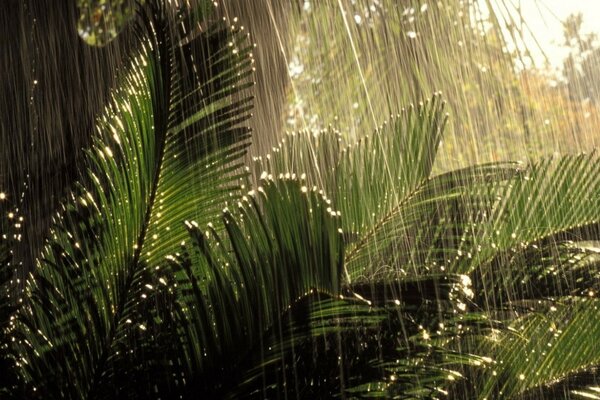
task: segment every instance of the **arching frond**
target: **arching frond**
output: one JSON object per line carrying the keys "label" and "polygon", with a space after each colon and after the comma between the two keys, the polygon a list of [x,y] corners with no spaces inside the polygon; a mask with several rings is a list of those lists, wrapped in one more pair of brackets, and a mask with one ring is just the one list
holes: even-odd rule
{"label": "arching frond", "polygon": [[179,275],[181,344],[193,372],[190,392],[215,397],[238,398],[279,395],[321,397],[342,393],[357,397],[369,397],[369,392],[398,393],[425,398],[450,382],[461,377],[460,369],[486,361],[473,354],[463,354],[445,345],[455,335],[469,335],[479,324],[490,325],[485,316],[466,311],[465,304],[469,302],[469,281],[464,277],[443,275],[388,283],[386,288],[367,285],[342,290],[343,242],[339,216],[320,193],[291,178],[278,180],[262,180],[259,188],[240,203],[237,211],[225,210],[223,214],[227,235],[220,235],[209,225],[205,234],[196,223],[188,223],[191,237],[179,254],[169,259],[172,267],[185,273]]}
{"label": "arching frond", "polygon": [[332,197],[335,205],[341,212],[347,244],[346,268],[348,280],[370,278],[384,270],[390,273],[411,264],[416,271],[424,265],[436,265],[444,244],[435,241],[446,240],[445,235],[463,231],[467,224],[476,220],[472,217],[497,196],[488,190],[489,186],[503,183],[519,172],[517,163],[492,163],[432,176],[432,171],[446,120],[441,95],[435,95],[430,101],[408,109],[381,126],[372,136],[363,138],[356,144],[344,147],[339,136],[331,130],[314,135],[307,133],[290,134],[269,156],[258,160],[258,169],[275,175],[288,173],[305,174],[310,183],[321,188]]}
{"label": "arching frond", "polygon": [[[131,398],[137,395],[147,399],[151,391],[173,391],[179,383],[160,380],[181,361],[159,350],[174,339],[160,335],[169,327],[168,314],[159,310],[169,304],[169,288],[159,284],[168,276],[164,259],[189,235],[182,221],[193,219],[205,223],[217,215],[229,199],[238,197],[236,179],[243,175],[240,162],[248,144],[249,130],[239,125],[249,117],[250,99],[243,91],[253,83],[249,79],[253,65],[245,34],[222,23],[182,45],[176,43],[164,9],[153,5],[141,9],[135,29],[140,39],[140,49],[132,58],[104,113],[98,119],[96,137],[87,153],[84,178],[57,215],[42,258],[27,287],[28,303],[19,317],[21,369],[31,388],[46,397],[65,398]],[[153,388],[146,381],[157,382]]]}
{"label": "arching frond", "polygon": [[490,373],[479,380],[478,398],[502,397],[508,398],[529,392],[542,391],[546,387],[561,381],[568,382],[569,378],[576,379],[577,375],[584,374],[600,364],[600,351],[597,344],[597,339],[600,334],[598,299],[578,297],[559,299],[544,312],[539,312],[516,319],[512,324],[512,332],[506,332],[488,340],[487,351],[496,360],[495,374]]}
{"label": "arching frond", "polygon": [[280,338],[283,320],[295,311],[302,299],[311,296],[330,298],[338,296],[340,292],[339,282],[343,259],[343,242],[339,227],[339,218],[319,193],[300,186],[295,180],[273,182],[267,180],[252,194],[244,198],[235,211],[226,209],[223,215],[227,235],[223,238],[211,225],[205,235],[195,222],[188,224],[192,243],[185,246],[183,253],[171,258],[173,268],[183,271],[177,285],[180,292],[182,345],[194,375],[191,386],[201,393],[222,396],[242,382],[243,367],[250,367],[253,361],[277,351],[273,346],[269,351],[265,345],[269,334]]}
{"label": "arching frond", "polygon": [[[435,151],[415,153],[385,140],[414,141],[427,150],[427,139],[435,138],[438,132],[435,124],[427,124],[440,109],[423,107],[397,122],[401,128],[387,131],[382,129],[376,133],[384,146],[377,148],[377,140],[362,142],[342,151],[341,138],[329,130],[314,136],[304,133],[290,135],[270,156],[259,161],[260,168],[271,174],[293,172],[306,175],[311,182],[332,195],[334,203],[341,211],[346,243],[345,267],[353,289],[358,290],[363,283],[374,287],[365,298],[393,298],[393,294],[381,286],[385,281],[390,285],[413,276],[432,276],[439,273],[469,273],[474,283],[475,301],[488,316],[505,323],[491,330],[484,327],[467,341],[460,341],[461,350],[494,358],[493,377],[473,378],[475,382],[488,382],[482,396],[528,393],[557,381],[567,382],[572,374],[579,374],[598,365],[593,336],[588,334],[583,320],[594,321],[592,306],[571,301],[569,296],[584,298],[598,290],[596,251],[590,242],[573,243],[568,240],[592,240],[597,237],[599,186],[598,158],[595,154],[548,159],[528,166],[515,163],[498,163],[475,166],[434,176],[427,161]],[[539,314],[543,310],[560,307],[571,326],[568,334],[580,338],[584,354],[561,354],[573,344],[568,336],[559,341],[557,353],[538,352],[524,368],[520,355],[527,346],[540,346],[548,328],[560,323],[551,315]],[[390,179],[384,167],[386,162],[402,171]],[[520,370],[535,371],[539,378],[522,380]],[[499,342],[496,350],[490,352],[485,345],[492,338]],[[397,153],[402,151],[416,169],[409,169]],[[512,340],[512,329],[517,329],[520,340]],[[516,328],[535,320],[522,332]],[[423,292],[412,290],[415,297],[423,296]],[[472,388],[464,393],[476,395]]]}
{"label": "arching frond", "polygon": [[580,240],[597,234],[597,230],[591,228],[597,225],[600,219],[600,160],[594,152],[588,155],[568,156],[544,160],[524,168],[523,172],[506,181],[496,182],[488,186],[489,193],[493,194],[492,201],[487,204],[488,215],[477,224],[462,244],[462,249],[477,248],[477,253],[470,259],[462,257],[454,262],[451,270],[464,273],[511,249],[520,249],[530,244],[554,237],[572,240]]}

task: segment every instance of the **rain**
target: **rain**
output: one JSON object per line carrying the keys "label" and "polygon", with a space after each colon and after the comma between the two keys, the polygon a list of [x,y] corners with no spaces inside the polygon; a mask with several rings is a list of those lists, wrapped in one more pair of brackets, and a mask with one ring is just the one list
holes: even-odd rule
{"label": "rain", "polygon": [[2,91],[0,113],[0,397],[11,399],[157,399],[218,398],[307,399],[600,399],[600,159],[595,149],[600,145],[600,72],[599,7],[594,2],[545,0],[87,0],[8,0],[0,15]]}

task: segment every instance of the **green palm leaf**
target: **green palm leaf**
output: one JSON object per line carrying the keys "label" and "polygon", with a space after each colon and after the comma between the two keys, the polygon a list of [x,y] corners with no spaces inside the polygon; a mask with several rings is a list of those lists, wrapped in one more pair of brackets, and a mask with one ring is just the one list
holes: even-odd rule
{"label": "green palm leaf", "polygon": [[491,263],[481,265],[472,274],[475,285],[476,301],[492,310],[519,308],[519,302],[525,303],[523,309],[536,308],[533,304],[542,301],[545,306],[554,299],[566,296],[588,296],[597,292],[600,288],[600,274],[599,270],[600,254],[595,242],[580,242],[547,240],[499,254]]}
{"label": "green palm leaf", "polygon": [[452,269],[446,269],[450,259],[454,261],[460,254],[469,257],[474,250],[464,245],[465,237],[469,237],[475,224],[480,219],[492,197],[487,190],[487,186],[503,182],[520,172],[516,163],[505,162],[480,165],[440,174],[423,180],[410,194],[387,213],[383,214],[377,224],[357,240],[353,248],[347,255],[347,269],[354,278],[359,280],[389,278],[400,275],[418,275],[448,271],[454,273]]}
{"label": "green palm leaf", "polygon": [[[487,339],[486,327],[460,346],[464,351],[496,356],[511,378],[519,381],[518,367],[522,348],[543,336],[544,325],[521,334],[522,341],[511,346],[511,330],[521,319],[536,318],[537,304],[551,304],[566,295],[583,296],[597,291],[595,250],[567,243],[567,239],[593,239],[597,236],[598,212],[598,159],[594,154],[551,159],[527,166],[510,163],[498,163],[475,166],[430,177],[438,132],[435,115],[442,111],[431,101],[432,107],[425,106],[397,120],[396,129],[380,129],[373,141],[365,140],[343,151],[339,135],[330,130],[314,135],[303,133],[290,135],[270,156],[259,160],[259,168],[265,170],[264,175],[293,172],[306,175],[308,180],[331,194],[335,207],[341,210],[347,248],[344,264],[354,290],[374,282],[401,282],[411,276],[430,276],[440,273],[470,273],[475,284],[476,302],[507,325],[494,328],[492,337],[502,336],[499,346],[503,351],[489,353],[479,344]],[[542,356],[528,368],[539,373],[540,379],[530,379],[526,386],[512,382],[505,384],[517,393],[526,392],[598,365],[592,341],[583,340],[581,346],[587,346],[586,356],[560,358],[553,367],[543,372],[545,363],[555,362]],[[393,292],[376,285],[364,298],[393,298]],[[566,313],[590,312],[584,304],[577,310],[565,304]],[[430,150],[411,151],[407,143],[413,143],[415,147]],[[582,325],[569,331],[574,334]],[[568,342],[561,351],[568,351]],[[413,291],[417,297],[423,292]],[[390,176],[390,170],[399,172]]]}
{"label": "green palm leaf", "polygon": [[495,397],[510,398],[521,393],[538,391],[549,385],[564,381],[590,370],[600,364],[600,352],[597,345],[597,339],[600,334],[598,303],[597,299],[583,298],[565,298],[557,301],[544,313],[535,313],[515,320],[512,324],[512,332],[499,335],[489,340],[487,344],[492,350],[496,364],[493,372],[480,381],[481,386],[478,391],[478,398],[486,398]]}
{"label": "green palm leaf", "polygon": [[258,168],[275,175],[288,173],[305,174],[312,185],[317,185],[332,197],[344,216],[344,228],[348,231],[363,231],[377,223],[377,219],[373,217],[373,213],[380,215],[390,210],[400,201],[411,194],[421,182],[430,176],[446,118],[443,111],[444,105],[437,94],[425,104],[409,108],[382,125],[371,137],[367,136],[351,146],[342,146],[340,135],[331,129],[314,135],[308,132],[288,135],[272,154],[260,159]]}
{"label": "green palm leaf", "polygon": [[164,389],[157,377],[168,372],[168,366],[181,363],[158,350],[170,340],[160,335],[162,323],[168,328],[169,321],[161,320],[160,303],[168,297],[168,288],[161,284],[169,274],[161,269],[165,258],[188,236],[183,220],[195,219],[204,223],[213,218],[237,189],[236,180],[241,176],[240,167],[249,134],[248,129],[239,126],[249,115],[249,98],[241,92],[252,84],[248,79],[251,72],[250,46],[246,43],[246,35],[221,24],[181,46],[174,42],[164,9],[149,6],[141,10],[136,28],[140,41],[140,51],[132,57],[128,68],[105,111],[99,119],[92,148],[87,152],[85,177],[55,218],[55,224],[39,266],[28,283],[27,293],[30,300],[20,317],[22,373],[33,390],[39,388],[43,395],[64,398],[84,398],[149,396],[147,384],[136,386],[139,382],[158,379],[153,391]]}
{"label": "green palm leaf", "polygon": [[519,251],[514,250],[498,256],[498,260],[491,264],[479,267],[486,273],[475,272],[477,300],[498,317],[506,320],[509,329],[483,338],[480,349],[494,358],[496,362],[491,374],[484,375],[479,384],[479,398],[488,396],[508,398],[518,395],[528,398],[569,396],[569,392],[594,382],[594,369],[600,364],[600,352],[596,344],[598,333],[596,297],[600,283],[598,276],[598,250],[593,242],[557,242],[547,240],[524,248]]}
{"label": "green palm leaf", "polygon": [[180,294],[180,325],[183,351],[194,372],[190,392],[215,397],[239,398],[259,396],[270,397],[285,393],[290,396],[326,397],[339,393],[368,398],[378,390],[382,393],[404,393],[424,398],[461,376],[460,368],[481,363],[482,358],[472,354],[462,354],[445,346],[455,334],[467,335],[481,324],[490,325],[485,316],[459,311],[458,305],[469,301],[468,281],[464,277],[444,276],[391,283],[385,288],[367,285],[342,290],[343,235],[339,229],[341,219],[320,194],[291,178],[273,181],[261,180],[261,186],[242,201],[237,212],[226,210],[223,215],[227,236],[219,235],[211,225],[204,234],[196,223],[187,223],[192,238],[179,255],[170,258],[172,267],[185,273],[178,276],[177,287]]}
{"label": "green palm leaf", "polygon": [[594,384],[592,371],[600,364],[597,342],[598,333],[596,296],[598,285],[598,257],[595,242],[581,241],[597,238],[598,210],[598,157],[594,154],[545,160],[525,168],[522,173],[504,182],[497,182],[487,188],[488,198],[495,199],[483,208],[488,212],[463,239],[456,252],[472,251],[472,257],[456,257],[450,265],[450,271],[470,271],[476,285],[477,301],[498,318],[506,320],[509,330],[486,336],[479,349],[495,359],[494,374],[485,374],[479,381],[478,398],[526,396],[536,398],[544,393],[560,393],[564,396],[576,396],[582,386]]}
{"label": "green palm leaf", "polygon": [[335,297],[340,293],[340,275],[343,259],[343,242],[339,227],[339,219],[318,193],[301,186],[294,180],[273,182],[266,181],[251,195],[244,198],[236,212],[225,210],[223,217],[227,235],[223,239],[211,225],[205,235],[195,222],[188,224],[192,245],[186,245],[182,254],[170,258],[172,267],[181,271],[177,286],[180,292],[182,345],[194,375],[192,386],[196,392],[220,396],[243,381],[241,374],[262,351],[266,351],[265,338],[271,332],[279,337],[282,327],[282,319],[304,298],[312,294],[316,296]]}
{"label": "green palm leaf", "polygon": [[[289,173],[304,174],[312,185],[317,185],[332,197],[335,207],[340,210],[348,244],[346,267],[349,280],[367,278],[380,273],[382,267],[389,273],[412,264],[412,270],[422,270],[421,265],[436,265],[440,253],[453,252],[452,257],[456,257],[458,242],[453,250],[449,244],[435,243],[457,230],[463,231],[467,223],[475,222],[472,217],[496,197],[486,188],[505,181],[519,172],[516,163],[492,163],[432,176],[433,167],[446,121],[443,102],[438,94],[429,101],[408,109],[381,126],[372,136],[363,138],[356,144],[344,148],[340,136],[331,130],[314,135],[307,132],[289,135],[271,154],[258,160],[257,168],[263,175]],[[436,224],[427,224],[428,231],[423,229],[423,221],[436,221]],[[400,254],[404,259],[394,259]]]}
{"label": "green palm leaf", "polygon": [[480,219],[468,237],[463,241],[462,250],[477,248],[478,250],[471,259],[463,257],[455,261],[450,270],[464,273],[511,249],[521,249],[525,246],[551,237],[576,238],[594,237],[596,230],[591,228],[597,225],[600,218],[599,206],[600,192],[600,165],[598,157],[593,153],[588,155],[566,156],[555,159],[547,159],[527,167],[522,172],[511,179],[492,183],[487,189],[488,198],[493,200],[484,206],[488,213],[485,218]]}

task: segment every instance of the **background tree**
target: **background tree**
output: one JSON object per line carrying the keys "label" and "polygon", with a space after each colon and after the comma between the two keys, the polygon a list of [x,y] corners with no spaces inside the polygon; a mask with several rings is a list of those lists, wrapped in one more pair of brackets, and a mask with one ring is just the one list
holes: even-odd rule
{"label": "background tree", "polygon": [[600,66],[600,50],[597,35],[593,33],[582,33],[583,14],[575,14],[570,16],[563,22],[564,32],[564,44],[570,51],[568,57],[564,60],[563,70],[564,78],[567,82],[569,94],[572,99],[582,101],[589,101],[597,103],[600,97],[600,87],[598,84],[598,69]]}

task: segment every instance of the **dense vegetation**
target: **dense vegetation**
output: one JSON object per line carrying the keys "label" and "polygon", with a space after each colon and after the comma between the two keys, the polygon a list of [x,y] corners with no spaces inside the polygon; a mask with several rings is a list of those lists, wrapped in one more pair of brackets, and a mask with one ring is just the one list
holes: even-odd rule
{"label": "dense vegetation", "polygon": [[192,30],[162,5],[149,2],[140,7],[131,28],[136,42],[108,102],[99,115],[91,145],[81,165],[82,176],[57,210],[41,256],[24,284],[14,279],[14,255],[23,221],[12,196],[0,196],[1,359],[0,392],[6,398],[332,398],[570,398],[597,396],[596,367],[600,365],[598,292],[599,286],[600,158],[593,154],[547,158],[531,163],[491,162],[438,173],[433,170],[448,120],[440,93],[417,105],[398,110],[376,129],[349,138],[332,129],[286,134],[272,151],[247,164],[245,156],[252,136],[247,126],[252,111],[253,47],[243,29],[221,22],[201,31]]}

